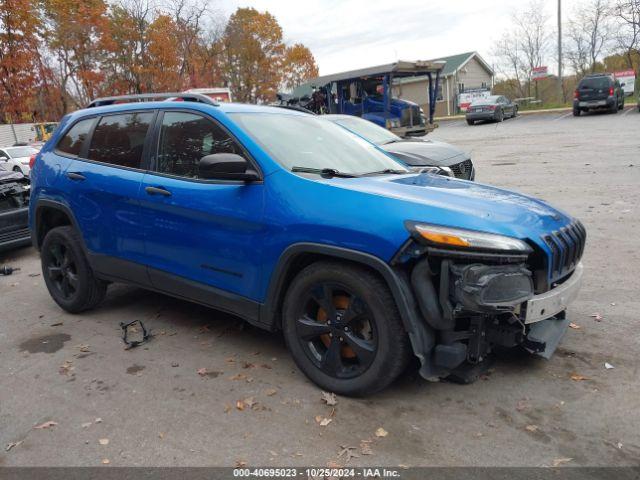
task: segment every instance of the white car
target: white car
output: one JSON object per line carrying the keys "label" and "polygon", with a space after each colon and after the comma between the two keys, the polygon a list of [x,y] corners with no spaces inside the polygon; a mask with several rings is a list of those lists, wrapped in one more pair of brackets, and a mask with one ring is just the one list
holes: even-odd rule
{"label": "white car", "polygon": [[30,170],[29,164],[31,155],[37,154],[39,150],[30,146],[13,146],[9,147],[4,147],[0,148],[0,165],[3,170],[19,172],[28,177]]}

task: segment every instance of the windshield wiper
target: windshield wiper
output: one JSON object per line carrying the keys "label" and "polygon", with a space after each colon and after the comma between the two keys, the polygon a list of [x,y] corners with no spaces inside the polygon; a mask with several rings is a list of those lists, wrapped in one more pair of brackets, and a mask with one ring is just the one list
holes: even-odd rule
{"label": "windshield wiper", "polygon": [[336,169],[328,168],[321,168],[323,169],[305,167],[295,166],[290,170],[293,172],[309,173],[318,174],[326,178],[338,177],[347,178],[354,178],[359,176],[359,175],[342,172]]}
{"label": "windshield wiper", "polygon": [[406,174],[411,173],[406,170],[394,169],[386,169],[372,172],[368,172],[362,175],[368,175],[389,174]]}

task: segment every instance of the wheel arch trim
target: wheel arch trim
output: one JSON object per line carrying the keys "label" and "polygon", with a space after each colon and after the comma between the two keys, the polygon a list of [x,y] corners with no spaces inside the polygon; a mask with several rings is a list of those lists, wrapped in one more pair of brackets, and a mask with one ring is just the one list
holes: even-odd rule
{"label": "wheel arch trim", "polygon": [[47,199],[39,199],[33,211],[35,216],[33,223],[32,240],[33,246],[38,250],[40,250],[41,242],[44,238],[41,239],[38,231],[41,225],[41,216],[44,208],[49,208],[60,211],[68,217],[71,223],[71,226],[77,230],[80,235],[83,251],[87,252],[86,246],[78,223],[71,209],[65,204],[59,201]]}

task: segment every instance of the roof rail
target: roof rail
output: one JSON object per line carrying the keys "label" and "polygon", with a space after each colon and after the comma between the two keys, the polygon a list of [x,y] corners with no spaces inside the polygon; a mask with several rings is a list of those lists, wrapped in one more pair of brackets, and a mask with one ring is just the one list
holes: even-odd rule
{"label": "roof rail", "polygon": [[185,101],[191,101],[203,103],[215,106],[219,106],[219,104],[210,97],[198,93],[181,92],[177,93],[159,93],[137,94],[106,97],[98,98],[91,101],[86,108],[89,108],[110,105],[117,103],[140,102],[146,101],[165,100],[176,98]]}

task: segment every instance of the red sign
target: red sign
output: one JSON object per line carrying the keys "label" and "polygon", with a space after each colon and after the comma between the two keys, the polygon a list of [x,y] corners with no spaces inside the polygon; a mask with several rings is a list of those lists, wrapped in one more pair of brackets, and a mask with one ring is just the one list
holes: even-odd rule
{"label": "red sign", "polygon": [[548,67],[546,66],[542,66],[538,67],[534,67],[532,70],[532,79],[535,80],[539,80],[547,77],[548,75]]}
{"label": "red sign", "polygon": [[628,69],[630,70],[620,71],[614,72],[614,76],[617,78],[624,77],[635,77],[635,71],[632,69]]}

